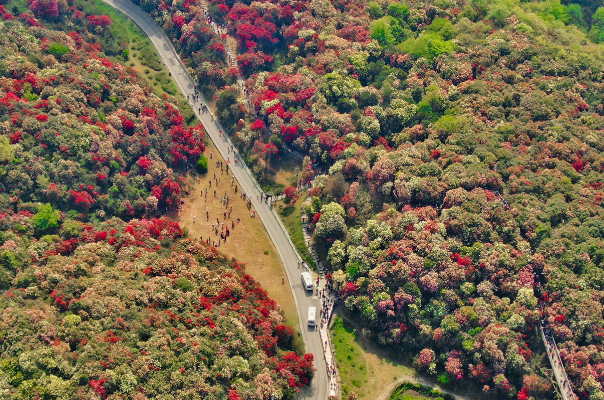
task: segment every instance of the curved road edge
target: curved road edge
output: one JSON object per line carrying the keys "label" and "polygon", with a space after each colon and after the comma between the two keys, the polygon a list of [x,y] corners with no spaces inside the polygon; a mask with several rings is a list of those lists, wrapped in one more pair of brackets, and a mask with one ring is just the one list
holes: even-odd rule
{"label": "curved road edge", "polygon": [[[271,207],[265,202],[259,201],[261,190],[245,164],[240,160],[235,159],[235,163],[230,163],[231,170],[243,190],[250,198],[281,258],[287,274],[296,306],[300,323],[300,328],[307,352],[314,354],[315,358],[314,366],[316,369],[314,378],[310,386],[301,390],[301,398],[325,400],[328,396],[328,382],[321,340],[317,332],[308,328],[303,322],[305,318],[304,312],[310,305],[320,308],[320,302],[317,296],[310,295],[303,289],[298,277],[300,273],[298,263],[300,257]],[[192,99],[194,91],[194,83],[169,39],[155,21],[139,7],[127,0],[102,0],[106,3],[121,11],[136,23],[149,37],[182,93]],[[202,104],[189,101],[195,113],[218,150],[225,159],[230,159],[232,153],[230,141],[222,133],[222,128],[211,113],[198,113],[198,107]]]}

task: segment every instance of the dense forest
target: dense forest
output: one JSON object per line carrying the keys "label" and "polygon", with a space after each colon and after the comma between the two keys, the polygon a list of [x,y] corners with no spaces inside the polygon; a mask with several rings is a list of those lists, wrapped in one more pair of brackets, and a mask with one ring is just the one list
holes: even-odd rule
{"label": "dense forest", "polygon": [[[218,114],[260,177],[270,174],[271,161],[288,146],[305,155],[301,179],[314,177],[311,204],[306,211],[313,217],[314,243],[332,267],[332,279],[347,308],[365,325],[364,334],[409,354],[420,369],[446,383],[472,384],[486,396],[516,398],[552,398],[554,390],[544,349],[537,332],[539,317],[547,320],[559,345],[563,361],[576,393],[582,398],[604,399],[603,247],[604,113],[602,98],[603,63],[599,43],[604,9],[600,3],[562,4],[558,1],[331,1],[210,1],[210,15],[238,39],[240,72],[245,74],[252,110],[238,99],[238,90],[222,80],[215,84]],[[147,1],[146,6],[176,39],[190,33],[188,22],[205,19],[190,2]],[[199,53],[180,49],[202,79],[205,69],[192,62]]]}
{"label": "dense forest", "polygon": [[312,355],[298,356],[293,350],[293,330],[283,323],[283,317],[277,306],[237,262],[217,252],[215,248],[187,239],[181,239],[182,232],[176,223],[161,219],[124,221],[113,219],[94,226],[85,226],[80,235],[61,242],[67,231],[37,239],[17,232],[20,224],[26,217],[8,227],[4,220],[1,252],[4,259],[14,256],[13,265],[18,271],[10,289],[0,299],[2,310],[0,322],[0,396],[7,399],[133,398],[250,399],[293,398],[296,388],[308,383],[312,375]]}
{"label": "dense forest", "polygon": [[[137,1],[167,31],[206,93],[215,98],[218,115],[261,180],[270,175],[272,161],[289,147],[305,155],[301,179],[313,179],[311,214],[315,245],[332,268],[331,278],[344,304],[364,327],[363,334],[409,355],[419,369],[447,384],[473,385],[487,397],[547,399],[554,397],[548,362],[537,331],[539,318],[545,318],[552,330],[575,392],[584,399],[604,399],[604,242],[603,193],[604,107],[602,103],[604,9],[601,2],[450,0],[396,2],[345,0],[208,2],[210,15],[238,39],[238,70],[224,64],[224,38],[215,36],[198,1]],[[115,373],[112,352],[128,343],[134,359],[154,356],[146,371],[132,371],[135,385],[153,394],[161,380],[187,393],[193,382],[176,379],[191,357],[204,357],[208,397],[263,398],[262,379],[272,382],[271,391],[288,394],[310,376],[310,360],[289,352],[290,340],[271,304],[233,263],[194,243],[178,240],[179,228],[164,220],[143,220],[177,204],[183,182],[179,172],[194,164],[203,150],[203,129],[186,125],[173,102],[155,97],[133,72],[104,56],[100,38],[112,23],[104,17],[80,14],[65,1],[34,0],[28,12],[13,16],[10,6],[0,8],[0,126],[2,237],[3,332],[2,390],[28,398],[32,392],[52,398],[51,389],[108,396],[130,388],[126,372]],[[240,329],[256,340],[227,344],[233,373],[229,378],[210,375],[222,353],[211,358],[195,350],[179,351],[178,337],[188,342],[203,330]],[[214,292],[202,282],[214,268],[222,268],[212,279],[237,280],[238,294]],[[115,305],[98,325],[86,319],[94,312],[89,295]],[[177,297],[162,302],[143,297],[147,287],[158,285]],[[252,109],[248,111],[234,83],[239,72],[245,76]],[[120,326],[124,304],[136,305],[138,325]],[[131,298],[93,281],[97,270],[105,280],[119,280]],[[67,34],[43,26],[70,17],[79,28]],[[43,362],[28,363],[23,346],[39,349],[42,342],[49,355],[32,355]],[[152,339],[163,342],[152,356],[142,343]],[[84,344],[70,329],[88,334]],[[254,356],[237,346],[251,343]],[[6,330],[19,322],[24,332]]]}
{"label": "dense forest", "polygon": [[293,347],[293,330],[283,322],[283,313],[237,261],[218,252],[214,248],[186,238],[178,223],[159,217],[164,211],[177,207],[188,183],[187,172],[196,165],[205,148],[203,126],[188,126],[172,96],[157,97],[144,79],[118,61],[124,54],[123,44],[116,43],[110,16],[95,15],[62,1],[35,0],[23,11],[18,3],[0,5],[0,395],[4,399],[116,399],[120,398],[261,399],[294,397],[298,388],[308,383],[313,373],[313,356],[296,354]]}
{"label": "dense forest", "polygon": [[[66,32],[44,28],[35,15],[46,15],[47,11],[21,14],[18,20],[10,20],[4,7],[4,33],[0,38],[0,71],[3,77],[0,83],[4,95],[0,100],[1,129],[0,150],[2,157],[0,189],[0,209],[12,208],[16,211],[38,212],[36,202],[48,203],[55,209],[64,210],[70,219],[91,220],[115,216],[127,218],[155,215],[157,210],[175,208],[178,203],[182,181],[173,170],[183,171],[196,163],[204,149],[204,133],[201,126],[188,127],[175,104],[167,99],[158,98],[135,72],[106,57],[99,42],[85,40],[89,32]],[[93,21],[75,8],[66,12],[65,18],[79,17],[84,28]],[[107,34],[107,21],[91,24],[99,36]]]}

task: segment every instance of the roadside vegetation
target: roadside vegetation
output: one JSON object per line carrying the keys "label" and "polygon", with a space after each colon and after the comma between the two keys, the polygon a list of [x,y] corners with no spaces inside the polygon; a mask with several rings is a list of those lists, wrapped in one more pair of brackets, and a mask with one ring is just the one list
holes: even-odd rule
{"label": "roadside vegetation", "polygon": [[398,387],[391,395],[390,400],[429,400],[433,399],[438,400],[454,400],[453,396],[445,394],[433,389],[424,386],[419,384],[405,383]]}
{"label": "roadside vegetation", "polygon": [[368,378],[367,365],[361,347],[357,341],[356,333],[351,327],[347,325],[341,317],[336,316],[331,329],[332,343],[334,347],[338,371],[342,380],[341,386],[343,397],[348,398],[354,391],[362,400],[367,395],[366,391],[368,384]]}
{"label": "roadside vegetation", "polygon": [[303,211],[303,205],[308,197],[304,195],[297,195],[287,202],[277,202],[276,205],[277,209],[282,221],[288,232],[293,243],[305,262],[312,268],[316,270],[316,266],[313,258],[309,250],[309,246],[304,239],[303,226],[301,219]]}

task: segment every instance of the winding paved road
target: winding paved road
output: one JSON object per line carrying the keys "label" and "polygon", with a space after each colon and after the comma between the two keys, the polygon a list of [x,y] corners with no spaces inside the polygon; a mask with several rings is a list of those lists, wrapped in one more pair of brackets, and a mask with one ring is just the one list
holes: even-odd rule
{"label": "winding paved road", "polygon": [[[243,191],[250,197],[255,208],[280,255],[285,267],[297,307],[301,330],[307,352],[313,353],[315,357],[315,376],[310,386],[302,389],[299,397],[303,399],[311,399],[324,400],[328,398],[328,383],[321,340],[318,331],[309,328],[306,324],[308,307],[312,305],[320,309],[320,302],[318,296],[308,293],[303,289],[300,279],[301,271],[298,266],[299,257],[288,236],[273,211],[266,202],[260,202],[259,198],[261,191],[246,166],[240,161],[230,164],[231,168]],[[134,4],[126,0],[102,0],[126,14],[148,35],[181,91],[185,95],[192,99],[194,91],[194,84],[167,36],[151,17]],[[198,113],[199,101],[190,103],[217,148],[225,159],[233,159],[233,152],[229,150],[231,145],[227,138],[221,133],[222,129],[210,113]]]}

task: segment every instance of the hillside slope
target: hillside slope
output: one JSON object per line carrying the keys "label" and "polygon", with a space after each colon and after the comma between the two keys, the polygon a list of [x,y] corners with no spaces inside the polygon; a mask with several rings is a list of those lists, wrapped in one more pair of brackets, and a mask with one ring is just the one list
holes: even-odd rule
{"label": "hillside slope", "polygon": [[[103,53],[100,39],[111,36],[109,17],[94,15],[54,2],[32,2],[31,10],[16,17],[0,5],[0,131],[0,311],[0,397],[20,399],[125,398],[170,398],[243,399],[290,398],[313,377],[312,355],[297,355],[293,350],[293,330],[283,323],[283,313],[237,261],[186,237],[176,222],[153,217],[178,206],[186,171],[195,164],[205,148],[203,127],[188,127],[171,98],[158,98],[137,74]],[[62,30],[68,25],[76,30],[67,33]]]}

